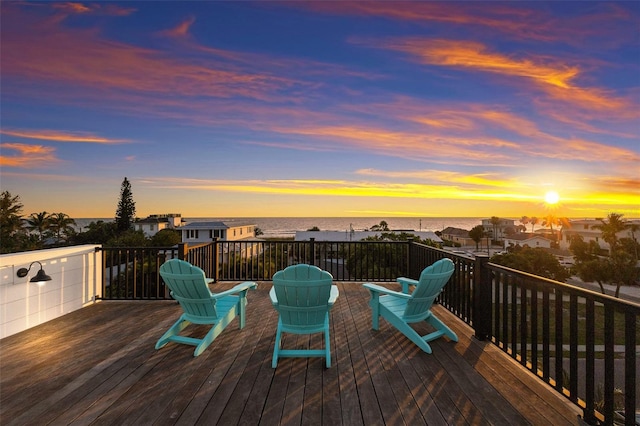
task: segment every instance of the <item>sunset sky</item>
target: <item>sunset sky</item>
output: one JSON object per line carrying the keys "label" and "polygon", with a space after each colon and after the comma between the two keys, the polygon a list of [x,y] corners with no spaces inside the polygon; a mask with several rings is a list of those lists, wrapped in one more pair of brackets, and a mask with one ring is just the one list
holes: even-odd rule
{"label": "sunset sky", "polygon": [[[64,212],[73,218],[114,217],[124,176],[130,180],[138,217],[162,213],[182,213],[183,217],[345,216],[480,217],[545,216],[551,209],[555,215],[580,218],[603,217],[612,212],[640,218],[640,2],[335,2],[215,2],[211,1],[85,2],[1,2],[1,11],[1,158],[0,187],[21,198],[24,216],[38,212]],[[557,192],[560,201],[552,206],[544,201],[549,190]]]}

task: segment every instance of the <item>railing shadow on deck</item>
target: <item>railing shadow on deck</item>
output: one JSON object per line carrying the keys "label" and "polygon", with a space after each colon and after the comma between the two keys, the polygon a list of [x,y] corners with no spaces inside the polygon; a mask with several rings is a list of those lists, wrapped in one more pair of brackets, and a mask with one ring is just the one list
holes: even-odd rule
{"label": "railing shadow on deck", "polygon": [[123,299],[142,300],[170,298],[158,273],[159,265],[173,257],[184,259],[202,268],[208,276],[218,281],[269,281],[275,272],[291,264],[302,263],[314,264],[330,272],[336,281],[365,282],[393,282],[399,275],[417,279],[423,268],[444,257],[452,258],[456,268],[453,276],[439,297],[439,303],[473,328],[475,337],[493,344],[582,409],[584,421],[589,424],[615,424],[635,425],[638,402],[638,367],[637,352],[640,305],[491,263],[487,255],[463,256],[414,242],[380,241],[337,242],[295,241],[220,241],[194,246],[183,244],[170,248],[151,248],[103,249],[103,293],[105,299]]}

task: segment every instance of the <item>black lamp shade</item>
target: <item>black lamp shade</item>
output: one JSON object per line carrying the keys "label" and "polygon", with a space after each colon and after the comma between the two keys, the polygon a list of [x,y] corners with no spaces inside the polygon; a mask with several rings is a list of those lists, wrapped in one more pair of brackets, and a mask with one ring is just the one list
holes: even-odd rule
{"label": "black lamp shade", "polygon": [[52,279],[50,276],[45,273],[43,269],[40,269],[37,273],[33,278],[31,278],[30,282],[36,283],[38,282],[51,281]]}
{"label": "black lamp shade", "polygon": [[36,263],[40,264],[40,269],[34,277],[30,279],[30,282],[35,283],[44,284],[44,282],[53,280],[50,276],[46,274],[42,267],[42,265],[39,261],[35,261],[30,264],[29,268],[20,268],[17,272],[17,276],[21,278],[25,277],[29,272],[32,266]]}

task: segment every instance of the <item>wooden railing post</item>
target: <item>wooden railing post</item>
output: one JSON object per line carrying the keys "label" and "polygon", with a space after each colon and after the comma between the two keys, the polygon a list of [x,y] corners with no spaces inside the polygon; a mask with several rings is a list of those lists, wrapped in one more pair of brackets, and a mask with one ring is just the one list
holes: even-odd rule
{"label": "wooden railing post", "polygon": [[188,250],[188,243],[179,243],[178,246],[178,259],[182,260],[186,260],[186,258]]}
{"label": "wooden railing post", "polygon": [[492,287],[491,272],[488,268],[489,256],[482,254],[477,254],[475,258],[473,286],[474,284],[473,299],[473,326],[475,333],[475,337],[480,340],[489,340],[491,337],[491,329],[492,305],[491,301],[492,297]]}
{"label": "wooden railing post", "polygon": [[212,241],[212,254],[211,258],[213,275],[211,278],[213,278],[215,283],[216,281],[217,283],[219,276],[219,268],[218,255],[219,245],[218,243],[219,239],[218,237],[214,237]]}
{"label": "wooden railing post", "polygon": [[408,238],[407,243],[407,251],[406,268],[406,272],[407,276],[411,276],[411,270],[412,264],[411,259],[412,249],[412,245],[415,244],[415,240],[412,238]]}
{"label": "wooden railing post", "polygon": [[316,264],[315,251],[315,238],[310,238],[310,254],[311,264],[314,265]]}

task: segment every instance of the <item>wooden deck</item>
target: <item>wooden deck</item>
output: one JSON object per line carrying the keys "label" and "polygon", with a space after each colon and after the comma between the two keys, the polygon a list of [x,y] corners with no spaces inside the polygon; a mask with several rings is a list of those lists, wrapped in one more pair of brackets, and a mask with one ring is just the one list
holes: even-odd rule
{"label": "wooden deck", "polygon": [[[249,293],[247,327],[239,331],[236,319],[199,358],[192,357],[193,347],[171,343],[156,352],[154,343],[182,312],[175,302],[104,302],[75,312],[0,341],[0,425],[90,424],[131,425],[164,424],[325,425],[419,425],[489,425],[553,425],[576,424],[579,410],[492,345],[472,338],[472,329],[438,306],[434,310],[461,338],[457,344],[444,338],[432,343],[433,355],[425,354],[381,319],[381,331],[372,332],[367,292],[358,283],[338,283],[340,295],[331,315],[333,365],[326,370],[322,359],[282,359],[275,370],[270,367],[277,316],[267,297],[271,285],[268,281]],[[286,335],[284,345],[318,345],[322,335],[306,338]],[[217,285],[226,290],[231,283]]]}

